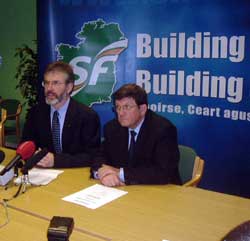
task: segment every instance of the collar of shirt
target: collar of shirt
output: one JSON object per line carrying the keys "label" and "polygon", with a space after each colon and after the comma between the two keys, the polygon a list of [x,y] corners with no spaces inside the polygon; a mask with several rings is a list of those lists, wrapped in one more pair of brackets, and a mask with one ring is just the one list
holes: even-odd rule
{"label": "collar of shirt", "polygon": [[[69,98],[62,107],[57,110],[59,115],[59,120],[63,119],[64,121],[65,117],[68,107],[70,99],[71,98]],[[52,105],[51,107],[50,115],[51,119],[51,124],[52,122],[52,120],[54,111],[56,111],[56,110]]]}
{"label": "collar of shirt", "polygon": [[130,143],[130,135],[131,137],[130,131],[132,131],[132,130],[136,132],[135,139],[136,142],[139,133],[142,125],[144,121],[144,117],[139,124],[138,124],[136,128],[133,129],[129,128],[128,127],[129,136],[128,141],[129,139],[128,144],[129,147]]}

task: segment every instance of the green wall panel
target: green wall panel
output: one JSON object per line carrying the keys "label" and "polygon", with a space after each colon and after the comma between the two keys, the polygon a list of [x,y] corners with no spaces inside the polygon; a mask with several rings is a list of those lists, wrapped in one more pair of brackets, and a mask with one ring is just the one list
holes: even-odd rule
{"label": "green wall panel", "polygon": [[[3,98],[14,98],[18,99],[23,103],[24,103],[19,90],[15,88],[16,84],[15,76],[18,59],[14,57],[15,49],[22,46],[22,44],[26,44],[31,47],[35,47],[33,41],[37,39],[36,1],[37,0],[27,0],[23,1],[17,0],[1,0],[0,3],[0,96]],[[24,108],[22,113],[21,122],[23,124],[26,112],[26,108]]]}

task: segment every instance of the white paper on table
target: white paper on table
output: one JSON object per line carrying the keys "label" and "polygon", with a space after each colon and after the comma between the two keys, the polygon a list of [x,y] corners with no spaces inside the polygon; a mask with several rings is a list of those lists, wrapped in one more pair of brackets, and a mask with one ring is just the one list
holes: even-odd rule
{"label": "white paper on table", "polygon": [[[38,168],[34,168],[28,171],[29,182],[33,185],[46,185],[58,177],[59,174],[63,173],[63,170],[47,169]],[[19,185],[21,181],[21,177],[17,177],[14,182]]]}
{"label": "white paper on table", "polygon": [[89,187],[78,192],[72,194],[63,198],[62,199],[62,200],[74,203],[91,209],[95,209],[118,198],[128,193],[128,192],[124,191],[114,188],[104,186],[99,184],[95,184],[95,185]]}

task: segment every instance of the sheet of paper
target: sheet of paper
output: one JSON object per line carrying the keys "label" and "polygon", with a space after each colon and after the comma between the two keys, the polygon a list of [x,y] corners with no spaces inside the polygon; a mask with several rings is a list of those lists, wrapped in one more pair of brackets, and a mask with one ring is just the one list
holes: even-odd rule
{"label": "sheet of paper", "polygon": [[[58,175],[62,173],[63,171],[64,170],[46,169],[38,168],[34,168],[30,170],[28,174],[29,180],[29,182],[33,185],[46,185],[58,177]],[[21,177],[19,177],[13,181],[17,184],[19,184],[21,181]]]}
{"label": "sheet of paper", "polygon": [[127,192],[114,188],[104,186],[99,184],[94,185],[80,191],[65,197],[62,200],[74,203],[80,205],[84,206],[91,209],[95,209],[118,198],[126,194],[127,194]]}

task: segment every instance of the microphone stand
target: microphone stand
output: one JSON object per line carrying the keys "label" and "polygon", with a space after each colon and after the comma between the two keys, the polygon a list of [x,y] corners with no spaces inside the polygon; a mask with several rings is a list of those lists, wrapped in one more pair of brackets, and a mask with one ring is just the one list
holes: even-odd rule
{"label": "microphone stand", "polygon": [[17,163],[14,167],[14,177],[17,178],[18,176],[18,167]]}
{"label": "microphone stand", "polygon": [[[25,193],[27,189],[27,185],[30,184],[31,184],[29,180],[28,171],[26,168],[23,168],[23,163],[18,163],[17,168],[21,168],[21,172],[22,174],[20,178],[21,178],[21,182],[20,182],[18,190],[14,196],[12,197],[15,198],[21,193],[19,192],[24,193]],[[18,176],[18,171],[17,174]]]}
{"label": "microphone stand", "polygon": [[27,185],[31,184],[29,180],[28,171],[27,169],[23,168],[21,170],[22,175],[21,178],[20,189],[17,195],[21,192],[20,191],[23,193],[25,193],[27,189]]}

